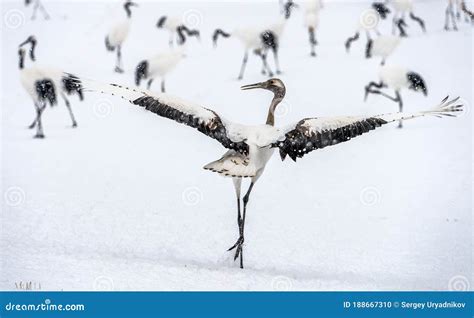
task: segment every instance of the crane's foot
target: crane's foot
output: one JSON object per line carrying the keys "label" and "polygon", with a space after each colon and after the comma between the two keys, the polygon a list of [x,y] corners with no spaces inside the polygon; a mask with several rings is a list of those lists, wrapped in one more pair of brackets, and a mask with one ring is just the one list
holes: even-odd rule
{"label": "crane's foot", "polygon": [[239,246],[242,246],[244,242],[244,237],[242,236],[241,235],[234,245],[227,250],[228,251],[230,251],[234,249]]}
{"label": "crane's foot", "polygon": [[78,126],[77,123],[78,122],[74,122],[72,125],[72,128],[76,128]]}
{"label": "crane's foot", "polygon": [[43,133],[38,133],[33,137],[36,139],[44,139],[45,137]]}
{"label": "crane's foot", "polygon": [[114,70],[116,73],[121,73],[119,74],[124,73],[124,70],[121,68],[117,66],[116,66]]}
{"label": "crane's foot", "polygon": [[400,121],[398,126],[397,127],[398,129],[402,129],[403,127],[403,123]]}
{"label": "crane's foot", "polygon": [[[238,257],[241,256],[242,250],[243,248],[244,238],[245,237],[241,236],[239,238],[233,246],[228,249],[228,251],[230,251],[234,249],[236,249],[234,257],[234,261],[237,260]],[[243,268],[242,266],[241,264],[241,268]]]}
{"label": "crane's foot", "polygon": [[311,52],[311,54],[309,54],[313,57],[316,57],[316,53],[315,52]]}

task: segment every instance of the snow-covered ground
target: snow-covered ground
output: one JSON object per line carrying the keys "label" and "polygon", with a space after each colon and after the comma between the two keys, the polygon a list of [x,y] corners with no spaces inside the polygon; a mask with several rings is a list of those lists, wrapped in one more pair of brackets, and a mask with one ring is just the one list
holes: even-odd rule
{"label": "snow-covered ground", "polygon": [[[0,290],[15,290],[15,283],[32,281],[45,290],[422,290],[446,290],[474,284],[472,273],[472,169],[473,27],[460,22],[460,32],[443,31],[445,1],[416,1],[416,13],[426,20],[427,34],[422,34],[416,23],[408,19],[410,35],[387,63],[404,65],[423,75],[428,85],[429,97],[410,91],[401,92],[408,112],[434,107],[446,94],[463,96],[468,112],[460,118],[425,118],[408,122],[400,131],[394,123],[348,142],[313,152],[296,163],[273,157],[251,196],[246,224],[245,269],[240,270],[227,250],[237,239],[236,211],[232,181],[201,169],[205,164],[218,158],[224,151],[220,144],[189,128],[157,116],[117,99],[87,92],[83,104],[72,96],[71,100],[80,127],[72,130],[65,105],[46,110],[43,118],[46,140],[32,139],[33,132],[25,128],[35,116],[32,102],[19,84],[17,46],[32,33],[38,38],[37,60],[40,65],[52,65],[88,78],[133,85],[133,69],[140,60],[168,48],[168,34],[154,26],[160,16],[176,14],[202,30],[202,42],[190,38],[186,59],[167,80],[167,92],[210,107],[228,119],[245,124],[263,124],[270,96],[267,92],[239,90],[240,85],[263,80],[258,59],[251,55],[244,81],[236,80],[243,52],[236,39],[222,39],[214,50],[210,38],[216,26],[226,30],[279,19],[277,1],[193,1],[139,2],[128,41],[123,49],[126,74],[113,74],[115,55],[104,50],[104,36],[112,23],[123,16],[119,1],[65,2],[43,1],[53,19],[30,21],[31,8],[23,8],[23,1],[2,1],[1,142],[2,165],[1,262]],[[302,10],[297,10],[287,24],[281,50],[282,77],[287,87],[287,97],[277,116],[277,125],[286,125],[308,116],[365,115],[398,111],[394,103],[375,95],[363,102],[364,84],[377,79],[379,59],[367,60],[363,57],[363,40],[355,43],[349,56],[344,49],[344,40],[353,33],[361,12],[368,7],[368,1],[327,1],[318,32],[317,58],[310,58]],[[384,20],[382,29],[389,34],[390,23]]]}

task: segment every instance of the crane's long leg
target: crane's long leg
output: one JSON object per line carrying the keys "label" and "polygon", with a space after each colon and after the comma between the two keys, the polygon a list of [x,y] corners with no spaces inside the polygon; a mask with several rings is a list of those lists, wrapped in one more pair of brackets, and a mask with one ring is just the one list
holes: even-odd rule
{"label": "crane's long leg", "polygon": [[311,51],[310,55],[314,57],[315,55],[316,57],[315,47],[317,44],[317,42],[315,33],[315,29],[312,27],[308,27],[309,39],[309,40]]}
{"label": "crane's long leg", "polygon": [[37,116],[36,120],[37,124],[37,131],[35,136],[33,137],[36,138],[44,138],[44,134],[42,125],[41,118],[43,112],[46,107],[46,103],[43,102],[42,105],[37,105],[39,104],[35,102],[34,106],[35,105]]}
{"label": "crane's long leg", "polygon": [[[240,200],[241,192],[241,188],[242,178],[232,178],[236,194],[237,202],[237,222],[239,230],[239,234],[240,234],[241,224],[242,219],[241,212],[241,204]],[[238,244],[240,240],[240,236],[239,238],[235,244],[227,250],[229,251],[235,248]]]}
{"label": "crane's long leg", "polygon": [[444,29],[448,31],[449,29],[449,20],[451,12],[451,3],[448,3],[448,6],[446,7],[445,14],[445,24]]}
{"label": "crane's long leg", "polygon": [[267,52],[262,52],[261,54],[262,64],[263,62],[263,67],[267,70],[269,78],[270,77],[272,77],[274,75],[272,71],[267,62]]}
{"label": "crane's long leg", "polygon": [[371,88],[374,87],[381,89],[385,86],[383,82],[375,83],[377,82],[370,82],[365,88],[365,92],[364,101],[366,101],[369,93],[373,93],[374,90]]}
{"label": "crane's long leg", "polygon": [[123,73],[124,72],[121,66],[122,63],[121,58],[122,58],[121,51],[121,45],[118,45],[116,49],[117,51],[117,58],[115,72],[119,73]]}
{"label": "crane's long leg", "polygon": [[31,17],[31,20],[35,20],[36,18],[37,11],[39,7],[39,1],[36,1],[34,6],[33,9],[33,13]]}
{"label": "crane's long leg", "polygon": [[453,8],[451,4],[450,15],[452,23],[453,28],[456,32],[458,30],[456,21]]}
{"label": "crane's long leg", "polygon": [[274,48],[272,49],[275,63],[276,70],[276,74],[281,74],[281,69],[280,69],[278,53],[278,48]]}
{"label": "crane's long leg", "polygon": [[423,21],[420,17],[416,16],[413,12],[410,12],[409,16],[410,18],[418,23],[423,32],[426,32],[425,24],[424,19]]}
{"label": "crane's long leg", "polygon": [[241,80],[243,77],[245,69],[248,59],[248,51],[246,50],[244,54],[240,71],[238,78],[238,80]]}
{"label": "crane's long leg", "polygon": [[70,115],[72,122],[72,126],[73,128],[77,127],[77,122],[72,111],[69,100],[67,98],[64,94],[65,93],[61,93],[62,98],[64,99],[65,103]]}
{"label": "crane's long leg", "polygon": [[36,126],[37,120],[37,116],[35,116],[34,120],[28,127],[28,129],[32,129]]}
{"label": "crane's long leg", "polygon": [[396,33],[398,18],[398,14],[399,13],[395,12],[392,19],[392,34],[395,35]]}
{"label": "crane's long leg", "polygon": [[[399,111],[400,113],[403,112],[403,102],[400,94],[398,90],[395,90],[395,94],[396,96],[395,101],[398,101],[399,107]],[[402,128],[403,126],[403,121],[401,120],[400,119],[398,128]]]}
{"label": "crane's long leg", "polygon": [[152,78],[148,81],[147,85],[147,89],[150,90],[152,83],[154,80],[154,78]]}
{"label": "crane's long leg", "polygon": [[247,206],[249,200],[250,194],[258,177],[258,176],[253,178],[247,191],[247,192],[243,198],[243,212],[242,217],[240,220],[239,229],[239,233],[240,235],[238,240],[235,245],[230,248],[229,251],[235,248],[236,248],[234,259],[235,261],[240,255],[240,268],[243,268],[243,254],[244,232],[245,222]]}
{"label": "crane's long leg", "polygon": [[39,8],[43,12],[43,16],[45,20],[49,20],[50,17],[46,10],[44,6],[40,1],[41,0],[38,0]]}
{"label": "crane's long leg", "polygon": [[161,92],[164,93],[165,91],[165,78],[162,78],[161,85]]}

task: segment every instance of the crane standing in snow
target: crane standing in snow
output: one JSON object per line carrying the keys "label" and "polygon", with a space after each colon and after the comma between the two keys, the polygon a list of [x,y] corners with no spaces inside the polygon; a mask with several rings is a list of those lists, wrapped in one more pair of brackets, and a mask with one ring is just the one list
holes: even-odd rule
{"label": "crane standing in snow", "polygon": [[155,77],[159,76],[162,78],[161,85],[161,92],[165,93],[165,83],[166,75],[173,70],[174,70],[179,63],[185,56],[183,49],[175,49],[167,52],[161,53],[150,58],[145,60],[141,61],[136,68],[135,75],[135,84],[139,87],[141,80],[148,79],[147,88],[149,90],[153,81]]}
{"label": "crane standing in snow", "polygon": [[70,103],[66,96],[74,93],[78,94],[80,100],[83,100],[83,94],[80,80],[75,76],[71,74],[64,74],[61,70],[50,68],[45,68],[33,67],[25,68],[25,51],[24,46],[30,44],[29,55],[31,61],[35,61],[35,48],[37,44],[37,39],[33,36],[29,36],[20,46],[18,51],[19,57],[19,65],[21,82],[24,88],[33,100],[36,112],[36,116],[29,128],[32,129],[36,126],[37,130],[35,138],[44,138],[44,134],[41,120],[42,114],[48,103],[52,106],[57,105],[58,95],[63,98],[68,109],[72,122],[72,127],[77,127],[77,123],[71,108]]}
{"label": "crane standing in snow", "polygon": [[[278,148],[282,161],[288,156],[295,161],[312,151],[347,141],[388,123],[404,119],[406,120],[426,116],[453,116],[462,109],[462,105],[457,104],[458,99],[448,101],[447,96],[440,105],[432,109],[415,113],[397,113],[365,117],[306,118],[286,128],[275,127],[275,110],[285,97],[286,89],[284,83],[279,79],[273,78],[264,82],[242,86],[242,90],[263,89],[273,93],[273,98],[270,104],[265,124],[256,126],[250,126],[233,123],[221,117],[213,110],[163,94],[154,94],[148,91],[144,91],[115,84],[104,84],[91,81],[83,81],[87,90],[104,93],[120,97],[159,116],[168,118],[196,129],[200,132],[220,142],[228,151],[218,160],[208,164],[203,168],[233,179],[237,202],[237,221],[239,233],[239,238],[229,250],[235,250],[234,260],[240,257],[240,267],[243,268],[243,251],[245,222],[247,207],[252,190],[262,174],[275,149]],[[243,178],[250,178],[250,185],[242,200],[243,204],[243,211],[241,207],[241,187]]]}
{"label": "crane standing in snow", "polygon": [[230,33],[226,32],[221,29],[216,29],[213,34],[213,42],[216,47],[219,36],[227,38],[233,36],[240,40],[240,41],[244,47],[244,54],[238,77],[240,81],[243,77],[248,59],[249,51],[252,51],[262,58],[262,74],[267,74],[273,77],[273,73],[268,65],[267,60],[268,51],[272,51],[273,53],[277,75],[281,73],[278,56],[279,46],[279,42],[288,19],[290,18],[292,9],[296,7],[296,5],[292,0],[288,0],[284,6],[284,18],[273,24],[267,26],[263,28],[259,27],[249,27],[239,28]]}
{"label": "crane standing in snow", "polygon": [[[427,87],[424,80],[418,73],[410,71],[402,67],[396,66],[385,66],[380,69],[379,74],[380,81],[378,83],[374,82],[370,82],[365,88],[365,99],[366,101],[369,94],[377,94],[385,97],[399,104],[399,113],[403,112],[403,103],[400,92],[401,89],[406,88],[416,91],[421,91],[426,97],[428,93]],[[395,91],[395,98],[381,91],[380,89],[389,87]],[[398,128],[402,128],[402,120],[400,120]]]}
{"label": "crane standing in snow", "polygon": [[176,39],[178,45],[182,45],[186,40],[184,33],[188,36],[193,36],[199,39],[200,38],[200,34],[199,30],[195,29],[190,29],[183,23],[182,18],[178,17],[173,17],[161,16],[156,25],[158,29],[164,29],[168,30],[170,36],[169,41],[169,46],[172,47],[174,43],[175,39]]}
{"label": "crane standing in snow", "polygon": [[360,38],[360,32],[365,32],[367,42],[371,40],[371,33],[373,32],[377,35],[381,35],[378,29],[378,25],[380,21],[386,19],[388,14],[390,13],[390,9],[384,3],[380,2],[374,2],[370,8],[362,12],[358,19],[356,31],[354,35],[348,38],[345,42],[345,47],[347,52],[349,52],[351,47],[352,43],[356,41]]}
{"label": "crane standing in snow", "polygon": [[123,73],[124,71],[122,67],[122,54],[121,52],[122,46],[128,35],[130,28],[132,12],[131,9],[132,6],[138,6],[137,4],[131,1],[126,1],[123,6],[127,16],[125,20],[115,25],[109,32],[105,39],[105,45],[107,50],[113,52],[115,49],[117,56],[115,72],[119,73]]}
{"label": "crane standing in snow", "polygon": [[419,17],[414,14],[413,9],[413,0],[389,0],[388,2],[392,5],[394,9],[394,13],[392,23],[392,33],[396,35],[397,26],[400,32],[400,37],[406,37],[407,35],[403,28],[400,28],[399,20],[405,21],[406,14],[408,14],[410,18],[418,23],[423,32],[426,32],[425,22]]}
{"label": "crane standing in snow", "polygon": [[310,47],[310,56],[316,56],[315,47],[318,43],[316,37],[316,30],[319,25],[320,17],[319,19],[321,9],[323,8],[323,4],[322,0],[312,0],[307,2],[305,7],[304,18],[304,24],[308,31]]}

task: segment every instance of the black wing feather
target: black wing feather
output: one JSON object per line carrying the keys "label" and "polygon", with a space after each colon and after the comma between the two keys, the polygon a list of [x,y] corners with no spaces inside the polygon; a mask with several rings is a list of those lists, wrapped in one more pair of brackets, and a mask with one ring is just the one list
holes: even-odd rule
{"label": "black wing feather", "polygon": [[344,142],[356,137],[387,123],[384,119],[373,117],[363,119],[349,123],[346,125],[332,129],[310,129],[313,127],[306,127],[305,124],[308,120],[317,119],[315,118],[304,119],[297,123],[295,128],[289,131],[285,134],[285,138],[281,141],[276,142],[271,145],[273,147],[278,147],[282,160],[284,160],[287,155],[295,161],[311,151]]}
{"label": "black wing feather", "polygon": [[231,149],[243,154],[247,155],[249,151],[249,147],[244,141],[236,142],[232,141],[227,134],[226,128],[219,116],[214,111],[206,109],[211,112],[216,116],[211,121],[205,122],[196,117],[191,114],[188,114],[159,101],[159,99],[149,96],[143,96],[131,102],[134,104],[143,107],[147,110],[152,112],[160,116],[171,119],[179,123],[195,128],[202,133],[218,141],[226,148]]}

